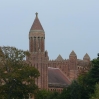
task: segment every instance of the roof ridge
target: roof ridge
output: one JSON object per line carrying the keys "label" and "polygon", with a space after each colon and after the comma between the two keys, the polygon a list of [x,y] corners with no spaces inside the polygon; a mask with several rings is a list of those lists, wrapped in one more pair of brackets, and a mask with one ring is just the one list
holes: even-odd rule
{"label": "roof ridge", "polygon": [[67,78],[69,82],[71,82],[67,75],[64,74],[61,70],[62,69],[59,69],[62,74]]}

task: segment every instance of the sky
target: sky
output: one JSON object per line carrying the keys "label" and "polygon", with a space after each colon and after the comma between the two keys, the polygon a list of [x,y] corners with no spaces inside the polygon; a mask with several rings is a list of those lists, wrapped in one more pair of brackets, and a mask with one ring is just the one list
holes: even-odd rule
{"label": "sky", "polygon": [[19,49],[28,50],[29,50],[29,31],[33,22],[35,18],[35,13],[38,12],[38,16],[41,23],[44,29],[45,33],[45,49],[48,51],[49,59],[56,59],[59,54],[65,59],[68,59],[70,54],[72,50],[74,50],[76,54],[78,59],[83,59],[84,55],[88,53],[91,59],[95,58],[97,57],[97,53],[99,53],[99,0],[0,0],[0,46],[13,46]]}

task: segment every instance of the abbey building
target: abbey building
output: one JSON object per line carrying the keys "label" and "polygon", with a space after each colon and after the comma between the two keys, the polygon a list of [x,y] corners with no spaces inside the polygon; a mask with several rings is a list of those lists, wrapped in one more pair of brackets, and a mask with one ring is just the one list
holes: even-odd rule
{"label": "abbey building", "polygon": [[48,53],[49,52],[45,51],[45,32],[40,22],[38,17],[38,13],[36,13],[36,16],[29,32],[29,51],[31,55],[29,56],[31,57],[27,57],[27,61],[30,61],[32,66],[33,66],[38,69],[40,73],[40,77],[39,78],[35,80],[35,82],[38,86],[41,89],[45,89],[53,91],[55,90],[57,91],[61,91],[62,89],[63,88],[67,86],[71,83],[71,81],[77,78],[79,74],[82,69],[86,71],[88,67],[89,61],[90,63],[90,58],[88,54],[85,54],[84,58],[83,56],[83,60],[78,59],[76,53],[73,51],[70,53],[69,58],[70,59],[64,60],[60,54],[55,60],[51,61],[49,59]]}

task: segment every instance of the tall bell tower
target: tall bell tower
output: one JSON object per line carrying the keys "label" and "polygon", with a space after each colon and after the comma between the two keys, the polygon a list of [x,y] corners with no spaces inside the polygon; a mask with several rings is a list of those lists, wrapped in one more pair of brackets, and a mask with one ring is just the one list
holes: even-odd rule
{"label": "tall bell tower", "polygon": [[48,59],[49,61],[48,53],[49,52],[45,51],[45,33],[43,28],[40,22],[38,17],[38,13],[36,13],[36,16],[29,32],[29,47],[30,57],[27,58],[28,62],[29,60],[32,65],[33,66],[38,69],[39,73],[40,73],[40,77],[37,79],[35,79],[35,83],[37,84],[40,89],[48,89]]}
{"label": "tall bell tower", "polygon": [[36,52],[40,51],[43,52],[45,51],[45,33],[43,28],[40,22],[38,17],[38,13],[36,13],[36,15],[33,25],[31,27],[29,34],[29,51],[32,52]]}

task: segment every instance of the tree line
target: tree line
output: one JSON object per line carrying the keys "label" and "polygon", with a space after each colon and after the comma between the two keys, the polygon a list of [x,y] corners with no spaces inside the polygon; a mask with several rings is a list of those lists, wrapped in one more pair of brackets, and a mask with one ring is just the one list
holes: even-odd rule
{"label": "tree line", "polygon": [[40,75],[38,70],[29,64],[25,61],[26,56],[30,55],[28,51],[26,51],[20,50],[14,47],[10,47],[9,46],[5,47],[0,47],[0,99],[28,99],[33,96],[36,98],[34,99],[99,99],[99,62],[99,56],[91,61],[90,68],[90,69],[87,73],[85,72],[80,74],[78,78],[71,83],[68,87],[64,88],[62,92],[60,93],[56,92],[52,92],[45,90],[39,90],[37,85],[35,83],[35,79],[39,77],[39,75]]}

